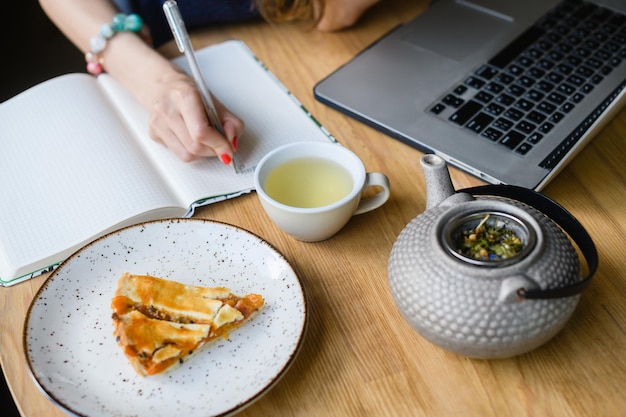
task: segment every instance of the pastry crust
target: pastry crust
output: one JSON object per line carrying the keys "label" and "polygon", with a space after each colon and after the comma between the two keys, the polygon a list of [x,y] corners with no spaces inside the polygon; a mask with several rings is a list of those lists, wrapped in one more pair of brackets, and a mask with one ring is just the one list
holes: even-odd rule
{"label": "pastry crust", "polygon": [[147,275],[137,275],[125,273],[119,278],[116,291],[111,303],[113,311],[114,335],[128,359],[138,374],[145,376],[160,374],[177,366],[208,343],[220,337],[227,337],[229,331],[246,322],[265,305],[262,296],[255,294],[249,294],[242,297],[232,294],[228,288],[220,287],[211,288],[188,285]]}

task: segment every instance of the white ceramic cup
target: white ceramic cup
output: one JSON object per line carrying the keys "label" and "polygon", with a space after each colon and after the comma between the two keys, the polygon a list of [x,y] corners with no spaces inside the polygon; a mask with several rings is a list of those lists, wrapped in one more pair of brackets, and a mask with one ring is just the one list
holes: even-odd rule
{"label": "white ceramic cup", "polygon": [[[367,172],[361,160],[351,151],[339,144],[330,142],[299,142],[281,146],[268,153],[259,163],[255,169],[254,176],[254,185],[258,196],[265,211],[272,221],[288,234],[302,241],[313,242],[328,239],[339,231],[349,220],[354,215],[368,212],[383,205],[388,199],[390,195],[390,187],[388,178],[384,174],[376,172]],[[346,196],[331,204],[310,208],[296,207],[284,204],[270,197],[266,191],[264,185],[269,173],[277,167],[285,163],[300,158],[320,158],[328,160],[340,165],[349,172],[352,182],[352,187]],[[378,187],[377,192],[373,196],[362,197],[369,188]]]}

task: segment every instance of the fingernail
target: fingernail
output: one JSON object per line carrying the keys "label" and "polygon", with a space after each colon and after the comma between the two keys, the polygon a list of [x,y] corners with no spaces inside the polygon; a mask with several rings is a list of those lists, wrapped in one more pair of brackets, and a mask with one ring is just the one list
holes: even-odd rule
{"label": "fingernail", "polygon": [[238,149],[238,137],[236,136],[234,137],[233,137],[232,141],[232,145],[235,151]]}
{"label": "fingernail", "polygon": [[226,165],[228,165],[230,164],[232,160],[231,156],[225,153],[223,154],[221,154],[220,157],[221,161]]}

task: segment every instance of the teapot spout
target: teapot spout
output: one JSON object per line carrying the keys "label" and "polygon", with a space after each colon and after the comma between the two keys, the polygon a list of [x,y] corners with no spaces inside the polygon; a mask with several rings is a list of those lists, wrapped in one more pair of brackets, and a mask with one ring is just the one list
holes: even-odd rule
{"label": "teapot spout", "polygon": [[424,175],[426,187],[426,210],[437,206],[447,198],[455,194],[455,192],[445,160],[439,156],[434,154],[426,154],[421,158],[420,162]]}

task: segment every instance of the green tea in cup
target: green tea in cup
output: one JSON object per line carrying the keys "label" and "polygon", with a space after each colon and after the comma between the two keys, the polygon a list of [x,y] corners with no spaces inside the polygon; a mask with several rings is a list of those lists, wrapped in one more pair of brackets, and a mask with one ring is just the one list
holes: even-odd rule
{"label": "green tea in cup", "polygon": [[328,142],[298,142],[281,146],[271,151],[260,160],[254,171],[254,187],[264,210],[271,220],[287,233],[299,240],[310,242],[325,240],[337,233],[348,221],[352,216],[371,211],[383,205],[390,196],[389,180],[384,174],[377,172],[366,172],[364,165],[357,155],[338,143]]}
{"label": "green tea in cup", "polygon": [[283,204],[295,207],[307,208],[320,207],[335,203],[349,194],[353,187],[352,176],[346,168],[330,160],[316,157],[301,157],[282,163],[269,172],[264,184],[265,192],[273,199]]}

